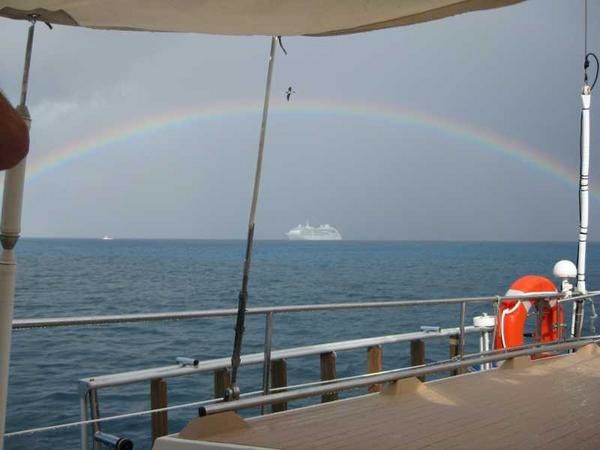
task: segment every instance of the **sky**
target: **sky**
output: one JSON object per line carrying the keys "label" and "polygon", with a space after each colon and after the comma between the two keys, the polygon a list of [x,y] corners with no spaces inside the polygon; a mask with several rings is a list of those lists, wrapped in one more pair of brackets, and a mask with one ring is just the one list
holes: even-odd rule
{"label": "sky", "polygon": [[[283,38],[289,55],[277,51],[256,230],[257,239],[280,239],[297,223],[330,224],[338,228],[345,239],[576,241],[578,229],[579,116],[584,47],[583,0],[531,0],[503,9],[471,13],[425,24],[340,37],[317,38],[305,37]],[[104,31],[37,25],[28,98],[33,121],[22,225],[24,237],[76,237],[242,239],[246,233],[259,132],[270,38]],[[18,98],[28,24],[0,18],[0,87],[15,104]],[[600,240],[600,159],[595,139],[600,116],[592,101],[592,128],[590,240]],[[600,3],[589,4],[589,49],[600,52]],[[289,103],[284,100],[288,85],[296,92]]]}

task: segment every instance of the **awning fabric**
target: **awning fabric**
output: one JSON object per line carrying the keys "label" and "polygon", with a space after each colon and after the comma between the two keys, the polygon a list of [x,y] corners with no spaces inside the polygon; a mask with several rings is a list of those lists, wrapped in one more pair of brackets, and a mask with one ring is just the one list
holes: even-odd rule
{"label": "awning fabric", "polygon": [[0,16],[16,19],[27,20],[31,14],[39,14],[39,20],[50,23],[104,29],[175,32],[189,32],[228,35],[257,35],[280,36],[303,35],[332,35],[353,33],[425,22],[471,11],[494,8],[517,3],[525,0],[0,0]]}

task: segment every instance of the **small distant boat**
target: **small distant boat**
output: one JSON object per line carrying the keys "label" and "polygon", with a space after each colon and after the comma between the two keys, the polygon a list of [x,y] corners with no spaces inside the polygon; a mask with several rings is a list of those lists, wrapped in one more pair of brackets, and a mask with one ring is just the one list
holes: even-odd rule
{"label": "small distant boat", "polygon": [[105,236],[101,239],[106,240],[112,240],[114,239],[110,236]]}
{"label": "small distant boat", "polygon": [[296,227],[286,233],[289,240],[342,240],[342,236],[337,229],[328,224],[317,226],[319,227],[311,227],[308,222],[305,226],[300,224]]}

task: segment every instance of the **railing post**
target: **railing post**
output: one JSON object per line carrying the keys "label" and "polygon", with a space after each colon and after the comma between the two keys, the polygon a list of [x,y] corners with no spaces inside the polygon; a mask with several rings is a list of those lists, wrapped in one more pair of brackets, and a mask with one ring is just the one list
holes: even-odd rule
{"label": "railing post", "polygon": [[224,396],[225,390],[231,386],[231,380],[230,371],[227,367],[222,369],[218,369],[214,371],[214,398],[223,398]]}
{"label": "railing post", "polygon": [[[151,409],[167,408],[168,404],[168,391],[167,382],[163,379],[153,379],[151,382]],[[160,437],[168,434],[168,411],[162,411],[160,412],[152,413],[151,419],[152,429],[152,442],[154,443],[155,440]]]}
{"label": "railing post", "polygon": [[[263,372],[263,394],[266,395],[269,393],[269,384],[271,359],[272,341],[272,332],[273,314],[272,312],[268,312],[265,317],[265,332],[264,349]],[[261,414],[264,414],[264,405],[261,408]]]}
{"label": "railing post", "polygon": [[[493,349],[495,348],[498,329],[499,323],[499,314],[501,305],[501,301],[502,301],[500,296],[496,296],[496,302],[494,303],[495,309],[495,318],[496,318],[495,322],[491,340],[491,348]],[[493,367],[492,363],[489,368]]]}
{"label": "railing post", "polygon": [[542,326],[544,315],[546,311],[546,299],[539,299],[535,302],[537,307],[536,310],[537,311],[536,318],[536,328],[534,340],[536,342],[542,342]]}
{"label": "railing post", "polygon": [[[480,353],[486,353],[490,352],[491,348],[490,331],[488,330],[483,330],[480,335]],[[481,365],[481,370],[490,370],[492,367],[491,363],[485,363]]]}
{"label": "railing post", "polygon": [[[460,354],[460,335],[456,334],[449,337],[449,356],[451,360],[456,359]],[[463,369],[456,369],[450,371],[450,376],[454,376],[463,373]]]}
{"label": "railing post", "polygon": [[[383,369],[383,349],[381,345],[377,345],[368,347],[368,371],[367,369],[368,374],[381,372]],[[374,384],[368,387],[368,392],[371,393],[379,392],[381,389],[381,385]]]}
{"label": "railing post", "polygon": [[[410,340],[411,366],[420,366],[425,364],[425,344],[424,340],[420,339]],[[425,380],[425,376],[421,376],[417,378],[424,383]]]}
{"label": "railing post", "polygon": [[[286,360],[282,359],[283,360],[276,360],[271,362],[271,386],[273,389],[280,388],[284,388],[288,386],[287,379],[287,364]],[[279,412],[287,410],[287,402],[273,403],[270,411],[275,412]]]}
{"label": "railing post", "polygon": [[[80,420],[83,422],[87,421],[89,417],[88,410],[89,412],[88,398],[89,392],[85,386],[85,388],[80,385]],[[89,425],[83,423],[80,427],[81,450],[89,450],[89,438],[88,429]]]}
{"label": "railing post", "polygon": [[[320,353],[320,367],[321,381],[332,380],[336,378],[336,354],[337,353],[333,352]],[[322,403],[337,400],[338,396],[337,392],[330,392],[322,395],[321,400]]]}
{"label": "railing post", "polygon": [[[97,389],[89,389],[90,409],[90,417],[93,419],[99,419],[100,417],[98,396]],[[93,434],[100,431],[100,423],[95,421],[92,425]],[[93,450],[101,450],[100,443],[93,439]]]}
{"label": "railing post", "polygon": [[[566,337],[565,329],[566,325],[564,322],[564,308],[561,302],[557,300],[557,323],[556,323],[558,335],[558,341],[565,341]],[[596,328],[592,327],[591,332],[595,335],[595,329]],[[594,299],[593,298],[589,300],[591,300],[593,309],[594,307],[593,303]],[[592,314],[596,315],[594,309],[592,310]],[[593,320],[593,315],[592,318]]]}
{"label": "railing post", "polygon": [[462,301],[461,304],[460,327],[460,334],[459,355],[461,360],[463,359],[464,355],[465,328],[466,314],[466,302]]}

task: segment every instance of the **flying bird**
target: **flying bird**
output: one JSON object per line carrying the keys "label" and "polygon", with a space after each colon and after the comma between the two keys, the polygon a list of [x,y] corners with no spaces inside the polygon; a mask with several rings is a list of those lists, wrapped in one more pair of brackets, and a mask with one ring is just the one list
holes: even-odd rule
{"label": "flying bird", "polygon": [[286,100],[289,102],[292,95],[296,93],[291,86],[290,86],[286,92]]}

